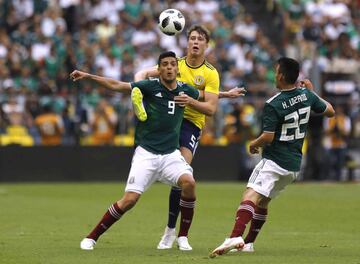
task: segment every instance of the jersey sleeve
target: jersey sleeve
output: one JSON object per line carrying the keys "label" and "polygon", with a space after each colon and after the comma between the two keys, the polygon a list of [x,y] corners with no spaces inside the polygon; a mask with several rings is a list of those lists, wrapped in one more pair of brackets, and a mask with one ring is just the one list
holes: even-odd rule
{"label": "jersey sleeve", "polygon": [[186,94],[191,97],[197,100],[199,99],[200,95],[200,94],[199,90],[189,85],[187,85]]}
{"label": "jersey sleeve", "polygon": [[207,79],[205,88],[205,92],[211,92],[209,93],[219,94],[219,88],[220,84],[219,75],[217,71],[215,70],[211,70],[209,74]]}
{"label": "jersey sleeve", "polygon": [[325,102],[317,95],[314,93],[310,91],[311,96],[312,98],[312,102],[311,109],[316,113],[322,113],[326,110],[327,106]]}
{"label": "jersey sleeve", "polygon": [[277,125],[279,120],[278,115],[276,111],[273,106],[272,106],[268,103],[266,103],[264,107],[263,114],[263,132],[275,132]]}
{"label": "jersey sleeve", "polygon": [[134,87],[138,87],[144,95],[149,94],[152,88],[151,89],[150,81],[148,80],[141,80],[143,81],[133,82],[129,83],[131,84],[131,89],[136,88]]}

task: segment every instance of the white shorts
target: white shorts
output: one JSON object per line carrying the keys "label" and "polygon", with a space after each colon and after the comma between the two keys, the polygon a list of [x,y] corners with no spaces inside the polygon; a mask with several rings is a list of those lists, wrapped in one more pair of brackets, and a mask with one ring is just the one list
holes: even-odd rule
{"label": "white shorts", "polygon": [[275,198],[284,188],[295,180],[298,176],[298,172],[289,171],[281,167],[271,160],[267,159],[262,159],[256,166],[253,171],[250,177],[248,182],[247,187],[251,188],[257,192],[269,198]]}
{"label": "white shorts", "polygon": [[138,146],[135,150],[125,190],[125,192],[131,192],[142,193],[148,189],[156,180],[170,185],[177,186],[178,179],[184,174],[193,175],[193,169],[185,160],[178,149],[171,153],[163,155],[151,153],[140,146]]}

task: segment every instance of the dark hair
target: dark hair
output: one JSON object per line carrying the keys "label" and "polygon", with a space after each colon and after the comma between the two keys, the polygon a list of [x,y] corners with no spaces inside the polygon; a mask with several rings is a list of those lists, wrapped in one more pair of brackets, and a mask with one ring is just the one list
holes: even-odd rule
{"label": "dark hair", "polygon": [[299,63],[295,60],[291,58],[285,57],[283,57],[277,60],[277,64],[279,65],[279,73],[281,73],[284,77],[286,83],[289,84],[294,84],[297,80],[299,75],[300,67]]}
{"label": "dark hair", "polygon": [[172,57],[176,59],[177,58],[175,53],[171,51],[167,51],[162,53],[159,55],[158,61],[158,65],[160,65],[161,61],[163,58]]}
{"label": "dark hair", "polygon": [[187,38],[189,39],[191,33],[194,31],[198,32],[199,34],[205,37],[207,43],[208,41],[209,43],[210,37],[210,33],[209,31],[205,26],[201,25],[194,25],[190,27],[187,33]]}

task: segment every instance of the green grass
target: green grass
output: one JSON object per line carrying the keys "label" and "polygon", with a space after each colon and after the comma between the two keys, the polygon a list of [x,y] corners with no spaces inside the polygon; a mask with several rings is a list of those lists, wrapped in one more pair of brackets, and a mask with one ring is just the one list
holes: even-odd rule
{"label": "green grass", "polygon": [[124,185],[119,183],[72,184],[0,184],[0,263],[8,264],[29,263],[87,263],[187,263],[318,263],[360,263],[360,184],[296,184],[289,186],[285,192],[272,202],[268,220],[258,238],[254,254],[231,254],[213,259],[208,259],[208,253],[228,236],[233,226],[235,212],[245,186],[238,183],[199,183],[197,187],[198,198],[194,221],[190,233],[190,242],[194,249],[192,252],[181,252],[176,249],[162,251],[155,249],[166,222],[168,192],[170,187],[160,184],[154,184],[143,196],[135,208],[129,212],[105,234],[100,238],[95,250],[91,252],[81,251],[78,243],[93,228],[110,204],[122,196]]}

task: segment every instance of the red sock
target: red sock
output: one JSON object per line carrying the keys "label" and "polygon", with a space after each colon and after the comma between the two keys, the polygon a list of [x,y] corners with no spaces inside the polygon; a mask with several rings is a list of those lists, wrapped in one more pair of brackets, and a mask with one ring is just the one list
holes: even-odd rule
{"label": "red sock", "polygon": [[96,241],[107,229],[111,227],[111,225],[121,218],[124,213],[118,206],[116,202],[114,204],[110,206],[108,210],[104,215],[101,220],[87,237],[92,239]]}
{"label": "red sock", "polygon": [[233,237],[237,237],[242,236],[245,230],[246,226],[247,223],[252,219],[254,212],[255,208],[255,204],[252,202],[248,200],[241,202],[236,214],[236,219],[234,227],[230,236],[231,238]]}
{"label": "red sock", "polygon": [[245,239],[245,243],[253,243],[255,240],[262,227],[266,220],[267,216],[267,209],[263,208],[256,207],[255,212],[253,216],[250,228],[248,234]]}
{"label": "red sock", "polygon": [[186,236],[188,235],[188,231],[191,225],[193,217],[195,204],[195,199],[190,199],[182,197],[181,196],[180,205],[181,217],[180,228],[178,236]]}

